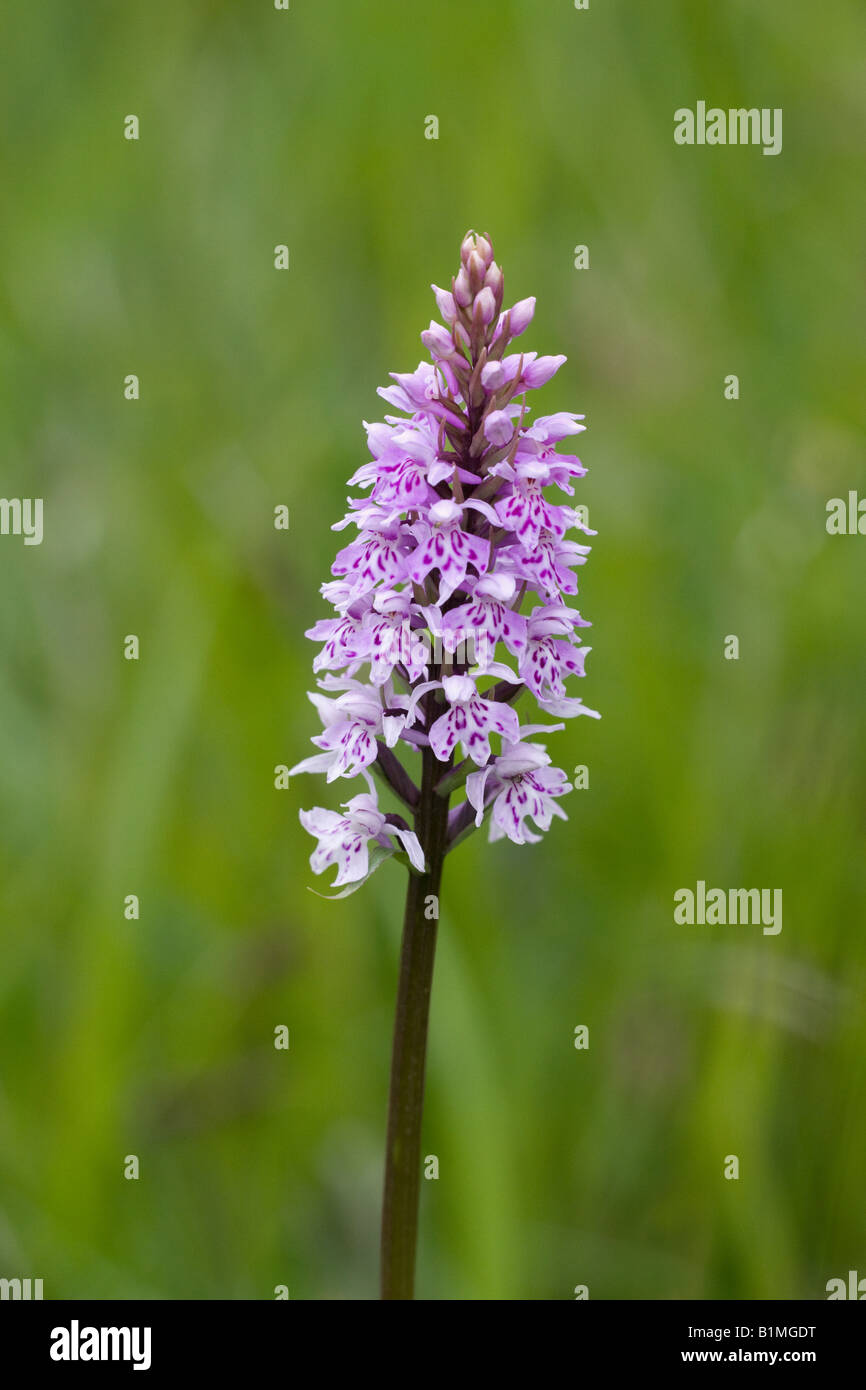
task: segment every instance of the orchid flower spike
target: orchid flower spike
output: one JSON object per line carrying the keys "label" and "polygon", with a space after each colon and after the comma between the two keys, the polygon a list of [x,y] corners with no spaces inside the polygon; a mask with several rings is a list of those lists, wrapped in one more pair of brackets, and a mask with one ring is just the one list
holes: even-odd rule
{"label": "orchid flower spike", "polygon": [[[442,855],[486,820],[491,838],[531,844],[565,813],[558,800],[572,788],[565,773],[553,767],[545,746],[531,739],[540,726],[520,724],[515,706],[523,693],[533,697],[543,714],[560,718],[598,714],[566,691],[566,681],[583,676],[589,647],[580,643],[586,620],[566,601],[578,592],[576,569],[587,561],[589,528],[566,499],[586,470],[578,458],[556,449],[584,430],[583,416],[563,411],[530,419],[529,394],[550,380],[566,358],[508,349],[533,320],[534,297],[503,308],[503,273],[494,259],[490,238],[468,232],[462,243],[459,269],[448,288],[433,287],[439,317],[420,335],[432,358],[379,392],[395,413],[365,427],[371,457],[349,479],[360,491],[334,529],[353,533],[337,554],[323,592],[334,611],[307,631],[321,647],[312,664],[321,690],[310,695],[324,727],[311,739],[318,751],[291,771],[324,773],[328,783],[361,776],[366,790],[344,803],[345,815],[318,807],[300,812],[303,826],[319,841],[309,863],[316,874],[336,864],[335,886],[361,883],[385,856],[400,855],[412,873],[429,872],[431,803],[425,792],[424,762],[446,829],[434,851]],[[377,787],[387,789],[411,818],[378,810]]]}

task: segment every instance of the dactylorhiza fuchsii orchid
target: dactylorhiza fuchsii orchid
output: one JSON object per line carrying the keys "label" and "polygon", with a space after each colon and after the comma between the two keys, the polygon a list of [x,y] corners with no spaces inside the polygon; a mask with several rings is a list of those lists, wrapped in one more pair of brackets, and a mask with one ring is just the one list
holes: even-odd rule
{"label": "dactylorhiza fuchsii orchid", "polygon": [[[378,392],[397,413],[366,426],[370,457],[348,482],[362,493],[349,499],[347,515],[332,529],[352,531],[321,591],[335,613],[317,622],[306,634],[321,645],[313,664],[319,690],[310,694],[323,728],[312,740],[319,752],[294,766],[292,773],[324,773],[329,784],[360,777],[367,789],[344,800],[339,811],[317,807],[300,812],[302,825],[318,842],[309,862],[317,875],[334,866],[336,897],[355,890],[387,857],[397,858],[409,871],[392,1076],[383,1229],[382,1297],[413,1297],[424,1057],[442,861],[460,840],[487,821],[491,841],[506,837],[518,846],[537,841],[565,811],[560,801],[572,788],[565,773],[553,765],[540,736],[562,730],[565,718],[599,715],[566,689],[570,677],[582,677],[589,647],[580,644],[587,623],[569,601],[578,591],[576,571],[590,552],[582,537],[594,535],[569,499],[586,470],[576,456],[556,449],[584,430],[583,416],[564,411],[531,419],[528,397],[553,376],[566,359],[511,348],[531,322],[536,301],[530,297],[503,311],[503,276],[488,238],[469,232],[461,245],[461,265],[448,290],[433,286],[440,317],[420,337],[431,358]],[[525,692],[533,697],[543,720],[522,723],[515,705]],[[379,786],[401,810],[379,809]]]}

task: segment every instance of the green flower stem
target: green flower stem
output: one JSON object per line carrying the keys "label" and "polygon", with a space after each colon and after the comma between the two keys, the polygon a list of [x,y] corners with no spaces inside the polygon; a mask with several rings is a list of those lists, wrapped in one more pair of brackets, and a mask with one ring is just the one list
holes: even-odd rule
{"label": "green flower stem", "polygon": [[412,1300],[414,1285],[421,1169],[421,1134],[429,1011],[438,923],[438,904],[447,837],[448,799],[435,794],[435,784],[442,770],[430,748],[423,749],[422,786],[414,827],[425,853],[426,872],[409,874],[404,920],[392,1058],[382,1222],[381,1265],[381,1296],[383,1300]]}

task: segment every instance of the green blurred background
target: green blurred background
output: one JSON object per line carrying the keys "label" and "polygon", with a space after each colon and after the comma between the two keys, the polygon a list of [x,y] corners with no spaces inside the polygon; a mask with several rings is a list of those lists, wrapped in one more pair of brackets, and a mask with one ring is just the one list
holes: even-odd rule
{"label": "green blurred background", "polygon": [[[298,806],[340,800],[319,778],[274,790],[273,768],[308,754],[313,623],[350,474],[366,455],[361,420],[382,418],[374,388],[420,361],[433,281],[448,283],[467,226],[489,231],[506,274],[506,299],[539,296],[526,346],[570,358],[538,405],[587,412],[580,495],[599,534],[579,581],[594,650],[580,694],[604,719],[575,721],[555,742],[562,766],[589,765],[590,784],[536,849],[469,841],[446,866],[423,1151],[439,1156],[440,1180],[423,1185],[419,1296],[441,1299],[568,1299],[582,1282],[594,1298],[823,1298],[827,1279],[866,1267],[864,937],[866,539],[825,534],[826,499],[865,487],[862,257],[865,15],[857,0],[748,0],[501,3],[293,0],[287,14],[259,2],[17,3],[5,7],[0,89],[4,215],[0,236],[0,393],[4,495],[45,497],[45,543],[0,537],[0,902],[0,1275],[44,1277],[46,1297],[201,1298],[364,1298],[377,1296],[378,1209],[403,872],[391,864],[346,902],[315,898]],[[672,112],[697,102],[784,108],[784,149],[675,147]],[[784,928],[675,926],[673,892],[697,881],[784,889]],[[140,636],[140,662],[121,659],[125,634]],[[292,508],[288,535],[271,524],[278,503]],[[123,1179],[124,1155],[140,1156],[140,1181]],[[140,375],[141,400],[123,399],[126,374]],[[740,375],[740,401],[723,399],[726,374]],[[739,1155],[740,1181],[723,1179],[725,1154]],[[723,660],[725,635],[739,635],[740,661]],[[290,270],[273,269],[275,244],[290,246]],[[123,918],[128,893],[141,895],[141,920]],[[292,1030],[288,1054],[272,1047],[279,1023]],[[575,1025],[590,1026],[590,1050],[574,1050]],[[139,115],[141,140],[122,138],[128,113]],[[590,269],[573,269],[575,245],[590,246]],[[439,141],[423,138],[426,115],[439,115]]]}

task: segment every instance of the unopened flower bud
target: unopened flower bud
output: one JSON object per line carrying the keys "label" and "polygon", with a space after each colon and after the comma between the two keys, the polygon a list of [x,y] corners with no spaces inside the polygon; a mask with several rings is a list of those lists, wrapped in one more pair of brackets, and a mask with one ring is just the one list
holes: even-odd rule
{"label": "unopened flower bud", "polygon": [[435,321],[431,321],[429,328],[421,334],[421,341],[435,357],[450,357],[454,351],[454,343],[450,333]]}
{"label": "unopened flower bud", "polygon": [[453,323],[457,316],[457,307],[452,293],[439,287],[434,284],[430,287],[433,289],[439,311],[444,321],[449,324]]}
{"label": "unopened flower bud", "polygon": [[525,388],[534,389],[544,385],[557,372],[559,368],[567,359],[562,355],[555,356],[542,356],[525,366],[522,376],[522,383]]}
{"label": "unopened flower bud", "polygon": [[470,230],[465,236],[461,245],[461,259],[463,266],[468,265],[469,258],[475,252],[482,261],[485,271],[493,259],[493,249],[489,239]]}
{"label": "unopened flower bud", "polygon": [[476,297],[473,308],[473,321],[478,325],[486,327],[493,319],[496,313],[496,305],[493,292],[490,288],[484,287]]}
{"label": "unopened flower bud", "polygon": [[534,315],[536,300],[534,296],[522,300],[515,304],[509,312],[509,332],[511,337],[516,337],[524,331],[531,321]]}
{"label": "unopened flower bud", "polygon": [[485,390],[493,392],[503,385],[507,379],[507,371],[500,360],[486,363],[481,372],[481,383]]}
{"label": "unopened flower bud", "polygon": [[496,297],[501,297],[504,284],[504,277],[501,269],[494,260],[488,268],[485,275],[485,286],[490,288]]}
{"label": "unopened flower bud", "polygon": [[462,267],[457,276],[452,282],[453,296],[456,304],[464,308],[469,306],[472,300],[472,294],[469,283],[469,277],[465,267]]}
{"label": "unopened flower bud", "polygon": [[468,264],[469,257],[475,249],[477,238],[476,233],[470,230],[465,236],[461,245],[460,251],[461,261],[464,267]]}
{"label": "unopened flower bud", "polygon": [[468,274],[470,287],[475,295],[478,293],[483,285],[486,272],[486,267],[483,260],[477,251],[473,250],[469,257],[466,267]]}
{"label": "unopened flower bud", "polygon": [[503,410],[491,411],[486,417],[483,426],[485,436],[490,443],[496,446],[501,446],[509,442],[513,434],[513,427],[509,415]]}
{"label": "unopened flower bud", "polygon": [[487,238],[483,236],[476,237],[475,249],[487,269],[493,261],[493,249],[491,244]]}

